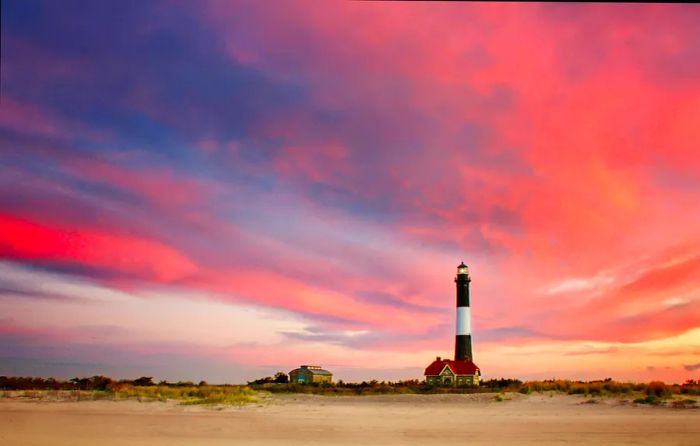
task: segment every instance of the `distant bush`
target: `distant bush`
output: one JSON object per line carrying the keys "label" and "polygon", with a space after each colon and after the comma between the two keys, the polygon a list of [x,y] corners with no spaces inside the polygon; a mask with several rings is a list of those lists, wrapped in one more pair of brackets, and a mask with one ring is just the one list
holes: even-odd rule
{"label": "distant bush", "polygon": [[671,404],[672,407],[677,408],[691,408],[696,407],[698,403],[696,400],[690,399],[681,399],[683,400],[673,401]]}
{"label": "distant bush", "polygon": [[640,404],[659,405],[661,402],[659,398],[653,395],[647,395],[646,397],[642,398],[638,398],[633,401],[635,403]]}
{"label": "distant bush", "polygon": [[287,374],[283,372],[278,372],[272,377],[267,377],[248,382],[249,385],[255,385],[275,383],[280,384],[284,384],[289,382],[289,378]]}
{"label": "distant bush", "polygon": [[647,386],[645,391],[648,396],[653,396],[657,398],[666,398],[670,397],[673,393],[672,389],[668,386],[662,382],[656,381],[654,382],[650,382]]}
{"label": "distant bush", "polygon": [[511,379],[501,378],[499,379],[494,379],[483,381],[481,382],[479,387],[492,390],[496,390],[500,391],[504,390],[511,391],[517,391],[520,387],[523,382],[517,379]]}
{"label": "distant bush", "polygon": [[142,377],[132,381],[133,386],[153,386],[157,385],[153,382],[153,377]]}

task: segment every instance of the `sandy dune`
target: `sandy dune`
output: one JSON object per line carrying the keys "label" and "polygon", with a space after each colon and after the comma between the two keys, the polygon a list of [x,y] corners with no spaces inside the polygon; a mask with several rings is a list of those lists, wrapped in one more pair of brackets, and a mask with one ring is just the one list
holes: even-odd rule
{"label": "sandy dune", "polygon": [[230,445],[235,444],[258,445],[358,445],[430,444],[453,445],[567,444],[616,445],[700,445],[700,409],[677,409],[623,405],[614,400],[602,400],[596,404],[583,404],[585,398],[560,395],[511,395],[512,401],[495,402],[492,395],[457,395],[346,397],[324,397],[296,395],[269,397],[259,404],[221,409],[178,405],[174,403],[140,403],[133,401],[57,402],[36,402],[0,400],[0,445]]}

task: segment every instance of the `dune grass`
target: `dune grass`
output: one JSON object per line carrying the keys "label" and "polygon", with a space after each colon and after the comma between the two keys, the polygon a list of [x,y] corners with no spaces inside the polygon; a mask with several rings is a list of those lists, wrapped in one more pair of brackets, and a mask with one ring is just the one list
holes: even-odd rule
{"label": "dune grass", "polygon": [[49,401],[136,400],[140,402],[169,401],[175,401],[183,405],[239,405],[255,402],[261,392],[252,390],[246,386],[229,385],[217,386],[209,386],[175,387],[163,385],[149,386],[118,385],[104,390],[24,390],[0,391],[0,398],[14,398]]}
{"label": "dune grass", "polygon": [[217,404],[228,405],[236,405],[254,402],[258,393],[246,386],[232,385],[174,386],[163,385],[147,386],[119,385],[113,389],[114,399],[136,399],[140,401],[167,401],[172,400],[177,401],[184,405],[213,405]]}

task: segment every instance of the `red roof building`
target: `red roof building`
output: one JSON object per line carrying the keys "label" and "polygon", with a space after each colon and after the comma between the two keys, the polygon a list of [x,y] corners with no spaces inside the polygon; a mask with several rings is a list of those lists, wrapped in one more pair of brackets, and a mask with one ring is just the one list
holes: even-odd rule
{"label": "red roof building", "polygon": [[462,360],[458,360],[442,359],[438,357],[425,369],[424,376],[425,374],[427,384],[436,385],[478,385],[480,373],[478,366],[468,359]]}

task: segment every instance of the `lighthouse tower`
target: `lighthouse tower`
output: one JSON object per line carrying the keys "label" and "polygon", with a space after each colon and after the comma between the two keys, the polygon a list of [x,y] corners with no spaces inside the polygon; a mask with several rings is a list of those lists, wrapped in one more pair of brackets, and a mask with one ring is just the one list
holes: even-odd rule
{"label": "lighthouse tower", "polygon": [[455,360],[468,360],[473,361],[470,320],[470,303],[469,284],[471,280],[469,274],[468,266],[462,262],[457,268],[457,274],[455,279],[456,289],[457,316],[456,323]]}
{"label": "lighthouse tower", "polygon": [[454,360],[437,357],[425,370],[426,383],[430,385],[445,385],[459,386],[466,385],[478,387],[481,373],[479,368],[473,361],[470,321],[470,296],[469,289],[470,279],[468,267],[462,262],[457,268],[457,274],[455,278],[457,303],[456,335]]}

